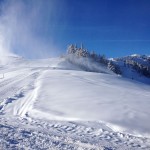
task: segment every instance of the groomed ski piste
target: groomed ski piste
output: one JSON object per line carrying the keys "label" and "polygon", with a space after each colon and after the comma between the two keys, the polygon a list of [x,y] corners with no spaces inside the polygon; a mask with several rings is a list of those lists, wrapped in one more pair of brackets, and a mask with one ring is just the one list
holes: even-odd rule
{"label": "groomed ski piste", "polygon": [[82,150],[130,150],[150,149],[150,85],[118,76],[115,74],[107,70],[103,73],[89,72],[84,71],[78,67],[66,61],[65,58],[53,58],[37,60],[29,60],[16,56],[8,56],[7,63],[0,65],[0,150],[51,150],[55,149]]}

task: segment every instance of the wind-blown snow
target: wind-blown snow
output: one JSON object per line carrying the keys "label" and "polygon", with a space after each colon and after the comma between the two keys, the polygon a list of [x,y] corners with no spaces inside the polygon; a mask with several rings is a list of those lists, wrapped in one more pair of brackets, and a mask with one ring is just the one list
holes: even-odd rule
{"label": "wind-blown snow", "polygon": [[113,74],[86,72],[68,62],[63,58],[55,58],[39,60],[26,60],[17,56],[10,56],[7,65],[0,67],[1,76],[0,83],[0,132],[3,134],[0,137],[0,148],[6,149],[10,149],[14,146],[15,148],[44,149],[52,148],[61,149],[114,149],[149,149],[150,124],[150,86],[136,81],[123,78]]}
{"label": "wind-blown snow", "polygon": [[150,122],[149,118],[150,114],[150,90],[149,92],[150,87],[140,83],[132,83],[131,81],[123,80],[119,77],[104,74],[83,72],[77,71],[52,70],[44,71],[44,72],[38,80],[38,91],[36,97],[36,102],[34,103],[33,110],[29,111],[29,115],[39,118],[44,118],[56,120],[101,120],[119,126],[129,133],[139,132],[140,133],[150,134],[150,128],[149,126]]}

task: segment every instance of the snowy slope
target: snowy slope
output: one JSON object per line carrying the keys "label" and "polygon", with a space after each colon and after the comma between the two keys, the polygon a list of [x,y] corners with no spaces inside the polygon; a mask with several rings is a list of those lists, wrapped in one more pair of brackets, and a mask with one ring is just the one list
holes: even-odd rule
{"label": "snowy slope", "polygon": [[121,72],[121,75],[128,78],[142,82],[148,84],[150,84],[150,57],[145,55],[140,55],[134,54],[129,56],[113,59],[112,60],[119,68]]}
{"label": "snowy slope", "polygon": [[70,63],[63,58],[52,58],[40,60],[28,60],[15,56],[11,56],[8,63],[0,67],[1,76],[0,83],[0,148],[3,149],[71,149],[150,149],[150,121],[149,117],[150,113],[150,86],[133,80],[126,79],[108,72],[109,73],[96,73],[83,71],[78,67]]}
{"label": "snowy slope", "polygon": [[124,128],[120,131],[128,131],[128,133],[135,133],[137,132],[142,134],[144,133],[150,135],[150,120],[148,119],[150,115],[150,87],[140,83],[133,83],[129,81],[123,80],[119,77],[115,77],[112,75],[101,74],[76,71],[48,70],[43,73],[41,77],[39,77],[37,85],[37,89],[35,95],[35,102],[32,110],[29,110],[29,116],[37,117],[43,118],[43,116],[48,119],[58,120],[101,120],[113,124],[119,128]]}

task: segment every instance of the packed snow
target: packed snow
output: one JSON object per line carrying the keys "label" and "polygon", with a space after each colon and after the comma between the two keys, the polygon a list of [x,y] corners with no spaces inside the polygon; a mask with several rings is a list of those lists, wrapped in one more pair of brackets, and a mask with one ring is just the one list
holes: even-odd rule
{"label": "packed snow", "polygon": [[97,149],[101,150],[124,149],[150,149],[150,118],[150,85],[124,78],[116,75],[108,71],[105,73],[86,72],[77,66],[73,65],[63,58],[52,58],[40,60],[29,60],[16,56],[9,56],[6,64],[1,64],[0,67],[0,130],[0,149],[72,149]]}

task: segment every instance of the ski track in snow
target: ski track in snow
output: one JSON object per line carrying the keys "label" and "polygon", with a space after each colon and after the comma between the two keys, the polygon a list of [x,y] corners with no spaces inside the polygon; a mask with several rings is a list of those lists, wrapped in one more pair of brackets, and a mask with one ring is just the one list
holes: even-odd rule
{"label": "ski track in snow", "polygon": [[[18,118],[14,118],[12,123],[10,126],[9,120],[11,118],[4,118],[4,117],[0,119],[1,121],[0,125],[1,135],[0,147],[3,147],[3,149],[27,149],[25,148],[32,149],[71,149],[106,150],[113,150],[118,149],[122,150],[131,149],[133,150],[148,149],[150,148],[150,139],[146,138],[137,137],[132,135],[116,132],[108,129],[101,128],[102,124],[99,122],[74,122],[52,121],[32,120]],[[15,119],[15,124],[14,122]]]}
{"label": "ski track in snow", "polygon": [[[18,75],[17,75],[11,79],[5,80],[7,81],[2,81],[2,85],[1,83],[0,85],[2,88],[0,89],[1,101],[0,99],[1,104],[0,102],[0,109],[2,114],[5,110],[5,107],[9,107],[7,106],[13,107],[11,106],[10,105],[10,104],[19,99],[23,98],[26,91],[30,90],[28,89],[33,89],[32,84],[32,82],[36,79],[33,79],[37,77],[36,76],[40,73],[35,72],[30,74],[27,73],[29,72],[24,72],[22,73]],[[25,85],[26,81],[29,84]],[[17,74],[19,72],[18,70]],[[19,108],[21,107],[16,107]],[[21,102],[23,102],[22,100]],[[7,111],[7,108],[6,109]]]}
{"label": "ski track in snow", "polygon": [[[55,120],[39,119],[35,117],[30,116],[30,112],[36,108],[36,103],[38,102],[39,90],[41,88],[41,81],[46,73],[47,71],[55,74],[55,68],[57,73],[57,67],[34,67],[30,66],[23,69],[21,67],[8,70],[2,70],[5,71],[5,78],[0,80],[0,145],[0,150],[20,150],[33,149],[38,150],[57,149],[88,150],[113,150],[117,149],[124,150],[130,149],[135,150],[146,150],[150,149],[150,138],[146,137],[141,137],[134,135],[113,130],[105,123],[100,121],[63,121]],[[60,76],[69,76],[79,81],[94,85],[103,87],[108,86],[110,89],[109,84],[102,84],[109,82],[100,78],[101,84],[92,78],[87,76],[79,76],[79,71],[74,71],[72,72],[67,72]],[[141,95],[144,93],[138,92],[133,89],[133,93],[137,95]],[[149,91],[143,95],[150,97]],[[125,93],[122,93],[123,97],[126,97]],[[59,111],[57,114],[59,115]]]}

